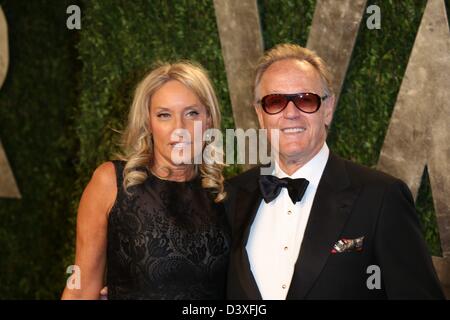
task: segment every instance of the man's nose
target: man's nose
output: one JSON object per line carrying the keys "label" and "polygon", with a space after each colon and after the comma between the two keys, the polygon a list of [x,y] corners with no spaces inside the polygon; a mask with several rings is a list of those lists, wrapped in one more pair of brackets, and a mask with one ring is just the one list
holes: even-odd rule
{"label": "man's nose", "polygon": [[283,111],[283,116],[288,119],[295,119],[299,117],[301,112],[295,105],[292,101],[289,101],[287,106],[286,107]]}

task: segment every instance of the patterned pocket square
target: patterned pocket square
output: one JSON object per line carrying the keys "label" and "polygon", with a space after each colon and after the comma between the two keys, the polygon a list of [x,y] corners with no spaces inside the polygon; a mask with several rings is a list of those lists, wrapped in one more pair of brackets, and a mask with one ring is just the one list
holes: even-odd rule
{"label": "patterned pocket square", "polygon": [[354,239],[347,239],[343,238],[336,242],[332,250],[331,251],[332,254],[347,252],[353,252],[362,251],[363,245],[364,236]]}

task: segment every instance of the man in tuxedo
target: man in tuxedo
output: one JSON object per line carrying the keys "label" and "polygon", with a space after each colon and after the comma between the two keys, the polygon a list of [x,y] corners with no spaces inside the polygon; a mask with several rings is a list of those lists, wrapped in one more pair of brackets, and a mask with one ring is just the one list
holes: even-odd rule
{"label": "man in tuxedo", "polygon": [[254,106],[261,126],[269,131],[268,138],[271,142],[271,130],[279,130],[279,144],[271,143],[277,155],[272,175],[261,174],[261,167],[254,168],[228,181],[227,211],[231,222],[233,241],[230,261],[227,292],[229,299],[440,299],[444,297],[422,234],[412,197],[408,188],[402,181],[383,173],[347,161],[330,152],[326,142],[327,132],[333,117],[335,102],[326,65],[314,52],[296,45],[284,44],[269,50],[262,58],[256,69]]}

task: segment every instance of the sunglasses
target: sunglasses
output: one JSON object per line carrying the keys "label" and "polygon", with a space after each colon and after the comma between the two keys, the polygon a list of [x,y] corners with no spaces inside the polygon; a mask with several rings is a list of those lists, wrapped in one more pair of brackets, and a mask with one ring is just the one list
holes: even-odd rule
{"label": "sunglasses", "polygon": [[326,95],[322,97],[316,94],[312,93],[299,93],[295,94],[270,94],[263,97],[260,102],[264,111],[269,114],[273,115],[282,112],[287,106],[290,101],[292,101],[296,107],[296,108],[305,113],[314,113],[318,111],[321,105],[321,102],[328,98],[330,96]]}

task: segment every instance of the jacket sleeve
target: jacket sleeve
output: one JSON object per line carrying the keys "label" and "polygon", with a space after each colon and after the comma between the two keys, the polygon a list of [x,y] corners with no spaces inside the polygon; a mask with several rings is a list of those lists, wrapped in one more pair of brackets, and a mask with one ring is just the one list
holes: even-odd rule
{"label": "jacket sleeve", "polygon": [[431,257],[424,239],[410,190],[403,181],[397,180],[387,186],[379,215],[375,235],[375,253],[377,262],[380,268],[384,287],[388,299],[445,299],[442,289],[432,263]]}

